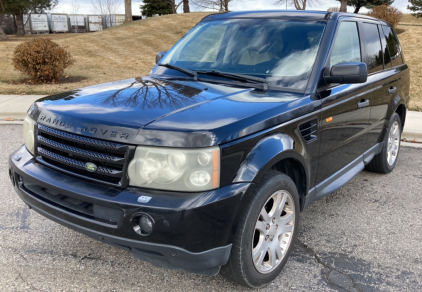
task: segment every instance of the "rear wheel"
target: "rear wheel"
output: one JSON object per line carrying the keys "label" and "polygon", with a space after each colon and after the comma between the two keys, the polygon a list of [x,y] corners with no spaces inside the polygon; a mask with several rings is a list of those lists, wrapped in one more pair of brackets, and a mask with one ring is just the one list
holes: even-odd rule
{"label": "rear wheel", "polygon": [[287,175],[274,171],[270,171],[263,178],[261,182],[254,191],[241,216],[235,237],[229,262],[222,268],[222,274],[229,277],[237,283],[249,287],[255,288],[260,287],[270,282],[278,276],[286,263],[289,256],[296,236],[299,217],[299,196],[294,182]]}
{"label": "rear wheel", "polygon": [[394,168],[396,164],[399,152],[401,137],[401,120],[398,114],[396,112],[391,118],[389,127],[385,138],[384,139],[383,147],[380,153],[374,157],[370,163],[366,165],[366,170],[374,172],[383,173],[385,174],[391,172]]}

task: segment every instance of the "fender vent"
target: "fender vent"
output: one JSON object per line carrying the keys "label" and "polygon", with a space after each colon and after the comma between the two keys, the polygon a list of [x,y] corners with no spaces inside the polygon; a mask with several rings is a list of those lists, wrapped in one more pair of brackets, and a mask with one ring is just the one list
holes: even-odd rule
{"label": "fender vent", "polygon": [[301,133],[303,139],[307,142],[311,142],[317,139],[317,128],[318,123],[317,119],[315,119],[304,123],[299,126],[299,129]]}

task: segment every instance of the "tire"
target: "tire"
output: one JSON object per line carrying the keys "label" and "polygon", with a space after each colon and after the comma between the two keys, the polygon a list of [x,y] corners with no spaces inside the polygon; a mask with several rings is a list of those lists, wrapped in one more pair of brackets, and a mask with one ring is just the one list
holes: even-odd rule
{"label": "tire", "polygon": [[237,283],[246,287],[255,288],[262,287],[276,278],[281,272],[287,261],[297,234],[299,219],[299,197],[296,186],[290,177],[277,171],[269,171],[262,179],[249,198],[240,216],[238,227],[233,242],[232,251],[228,262],[221,270],[222,275]]}
{"label": "tire", "polygon": [[381,173],[386,174],[391,172],[394,168],[396,164],[399,152],[400,147],[401,135],[402,129],[401,120],[398,114],[394,113],[390,120],[388,130],[384,138],[383,145],[381,152],[372,159],[371,162],[366,165],[366,170],[373,172]]}

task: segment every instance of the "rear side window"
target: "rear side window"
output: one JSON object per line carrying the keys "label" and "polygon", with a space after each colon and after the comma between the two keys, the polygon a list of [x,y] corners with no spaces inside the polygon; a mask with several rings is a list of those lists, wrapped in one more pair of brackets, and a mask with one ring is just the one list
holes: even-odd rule
{"label": "rear side window", "polygon": [[379,27],[381,38],[382,47],[384,59],[384,69],[388,69],[392,67],[390,54],[387,45],[386,39],[384,36],[384,34],[381,26],[379,26]]}
{"label": "rear side window", "polygon": [[367,61],[368,73],[374,73],[383,70],[383,56],[380,38],[377,24],[363,23],[363,27],[365,34],[365,40],[367,55]]}
{"label": "rear side window", "polygon": [[393,30],[390,27],[386,26],[382,26],[387,45],[390,54],[392,66],[397,66],[403,64],[403,60],[401,54],[401,48],[398,41],[397,37]]}
{"label": "rear side window", "polygon": [[345,62],[361,62],[361,55],[359,37],[357,26],[357,22],[341,22],[338,31],[331,55],[330,62],[330,66]]}

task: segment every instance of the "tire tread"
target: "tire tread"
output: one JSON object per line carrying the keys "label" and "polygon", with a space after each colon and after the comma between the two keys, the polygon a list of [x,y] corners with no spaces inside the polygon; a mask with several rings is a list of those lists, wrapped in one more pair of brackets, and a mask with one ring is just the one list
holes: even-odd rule
{"label": "tire tread", "polygon": [[250,211],[253,207],[260,190],[265,184],[269,183],[273,180],[283,179],[289,184],[291,188],[296,190],[296,186],[290,177],[280,172],[274,170],[270,170],[261,178],[260,182],[254,190],[248,200],[247,204],[245,204],[244,208],[239,218],[239,224],[233,241],[233,245],[230,257],[226,265],[221,267],[220,274],[226,278],[240,285],[251,288],[259,288],[266,284],[266,283],[257,286],[249,282],[248,278],[243,269],[242,260],[243,241],[242,235],[245,231],[247,219]]}

